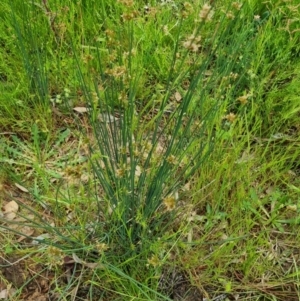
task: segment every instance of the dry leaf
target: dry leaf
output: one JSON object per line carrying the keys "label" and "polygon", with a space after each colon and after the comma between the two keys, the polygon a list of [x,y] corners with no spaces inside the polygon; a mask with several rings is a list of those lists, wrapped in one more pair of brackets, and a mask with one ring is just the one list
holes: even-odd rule
{"label": "dry leaf", "polygon": [[6,204],[3,208],[3,210],[5,211],[5,215],[7,213],[13,212],[17,212],[19,208],[18,204],[14,201],[10,201],[10,202]]}
{"label": "dry leaf", "polygon": [[22,186],[17,183],[15,183],[15,186],[20,190],[23,192],[29,193],[27,192],[29,192],[26,188]]}
{"label": "dry leaf", "polygon": [[20,216],[15,219],[15,222],[22,223],[20,222],[24,223],[28,221],[33,220],[35,216],[32,214],[26,214],[26,218],[24,217],[22,217]]}
{"label": "dry leaf", "polygon": [[6,301],[8,297],[8,293],[7,289],[3,289],[5,290],[0,291],[0,299],[5,299]]}
{"label": "dry leaf", "polygon": [[16,293],[16,289],[12,288],[12,284],[8,284],[6,289],[1,290],[0,293],[0,300],[3,299],[3,300],[7,300],[11,297]]}
{"label": "dry leaf", "polygon": [[73,110],[79,113],[85,113],[89,111],[89,108],[85,107],[74,107]]}
{"label": "dry leaf", "polygon": [[178,92],[176,92],[174,96],[176,100],[176,101],[180,101],[182,98],[181,94]]}
{"label": "dry leaf", "polygon": [[74,261],[75,262],[80,264],[84,266],[89,268],[94,269],[98,267],[98,269],[101,265],[98,263],[88,263],[82,260],[74,253],[72,253],[72,257]]}
{"label": "dry leaf", "polygon": [[82,261],[75,253],[72,253],[72,255],[74,262],[81,264],[83,263],[83,259]]}
{"label": "dry leaf", "polygon": [[16,216],[16,212],[18,211],[19,207],[19,205],[14,201],[10,201],[10,202],[6,204],[3,208],[4,218],[7,220],[13,220]]}
{"label": "dry leaf", "polygon": [[94,269],[100,267],[100,264],[98,263],[84,263],[83,265],[91,269]]}
{"label": "dry leaf", "polygon": [[32,235],[33,235],[34,231],[33,229],[27,226],[22,227],[20,230],[19,228],[20,233],[24,234],[25,235],[27,236],[20,236],[18,240],[16,241],[20,242],[27,238],[28,237]]}

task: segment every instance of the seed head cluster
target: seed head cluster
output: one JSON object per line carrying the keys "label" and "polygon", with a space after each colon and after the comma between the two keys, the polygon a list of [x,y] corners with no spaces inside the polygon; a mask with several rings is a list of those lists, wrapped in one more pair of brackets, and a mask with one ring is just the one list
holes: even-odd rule
{"label": "seed head cluster", "polygon": [[201,41],[201,37],[200,35],[196,36],[195,32],[187,38],[183,43],[183,47],[184,47],[192,52],[198,52],[198,51],[201,46],[200,41]]}
{"label": "seed head cluster", "polygon": [[204,4],[199,14],[199,17],[201,21],[206,21],[204,22],[211,21],[214,14],[214,10],[212,9],[211,5],[207,4]]}

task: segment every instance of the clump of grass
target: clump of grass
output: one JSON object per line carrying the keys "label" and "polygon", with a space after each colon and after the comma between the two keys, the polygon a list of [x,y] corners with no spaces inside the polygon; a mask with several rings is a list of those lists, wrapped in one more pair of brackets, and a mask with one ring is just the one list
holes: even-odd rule
{"label": "clump of grass", "polygon": [[[41,5],[15,2],[12,22],[20,50],[19,57],[23,63],[23,82],[27,84],[25,97],[34,114],[31,140],[24,142],[19,138],[1,139],[6,156],[0,160],[8,169],[16,171],[32,186],[34,198],[41,206],[37,207],[30,202],[22,202],[22,224],[35,229],[35,236],[26,239],[39,243],[34,257],[37,262],[48,262],[48,269],[60,274],[66,269],[72,274],[66,286],[56,277],[51,286],[63,301],[74,286],[80,287],[78,294],[90,299],[130,299],[167,300],[175,295],[176,282],[169,288],[162,288],[160,283],[173,282],[166,275],[177,274],[190,279],[189,285],[196,285],[207,298],[225,293],[243,298],[267,298],[272,295],[281,296],[271,286],[280,280],[278,287],[284,295],[286,287],[295,295],[295,291],[289,281],[298,277],[297,264],[289,265],[288,272],[280,275],[281,268],[286,267],[288,255],[294,253],[293,248],[276,242],[283,236],[294,244],[298,241],[296,231],[298,223],[296,167],[299,141],[290,131],[297,126],[297,50],[295,24],[288,21],[296,13],[288,5],[252,3],[248,4],[217,2],[214,8],[207,4],[197,6],[187,3],[157,3],[147,8],[131,1],[105,1],[100,6],[85,0],[80,8],[70,1],[51,5],[44,1]],[[69,166],[67,149],[72,147],[74,157],[85,152],[87,141],[89,148],[88,163]],[[56,112],[56,121],[71,129],[62,130],[56,140],[47,121],[51,109]],[[88,113],[89,124],[82,115],[70,115],[73,106],[83,106]],[[86,125],[81,130],[88,141],[76,140],[75,129],[79,123]],[[81,179],[72,187],[65,184],[68,177]],[[37,22],[28,24],[20,15],[23,10],[27,19]],[[21,245],[17,253],[33,252]],[[285,33],[279,36],[273,26]],[[287,50],[282,50],[281,44],[288,44]],[[8,242],[5,253],[11,254]],[[23,116],[32,116],[24,109]],[[27,156],[22,162],[22,151]],[[6,103],[7,112],[13,112]],[[281,102],[283,93],[288,96]],[[72,116],[72,122],[64,122]],[[266,285],[261,293],[261,284]],[[17,234],[22,230],[14,228]],[[3,226],[12,230],[8,224]]]}
{"label": "clump of grass", "polygon": [[[124,29],[110,34],[106,38],[108,50],[117,48],[115,60],[119,65],[110,67],[100,45],[95,49],[99,68],[93,71],[100,75],[94,79],[94,93],[91,89],[90,81],[86,79],[83,73],[79,72],[82,87],[90,109],[90,120],[94,130],[95,144],[91,146],[91,161],[96,180],[96,191],[102,191],[95,201],[98,205],[97,215],[102,226],[97,226],[95,236],[108,235],[104,240],[108,248],[106,256],[112,260],[121,260],[121,268],[129,274],[136,273],[135,262],[147,264],[147,259],[153,264],[151,253],[163,262],[154,264],[160,266],[167,257],[174,244],[180,237],[180,224],[173,223],[181,203],[187,206],[181,196],[185,185],[212,153],[214,144],[220,137],[222,125],[220,111],[224,106],[224,102],[216,99],[211,99],[208,95],[215,85],[215,81],[224,74],[231,74],[236,66],[236,61],[227,64],[226,69],[216,70],[210,65],[215,63],[214,58],[227,42],[227,32],[231,31],[234,25],[224,15],[221,19],[220,30],[212,40],[207,39],[203,47],[208,53],[200,52],[206,59],[196,59],[191,67],[187,62],[190,53],[200,51],[200,34],[202,30],[207,34],[206,23],[211,21],[213,8],[206,4],[199,13],[192,35],[187,39],[181,40],[185,19],[178,23],[174,37],[172,58],[165,83],[160,87],[163,92],[157,100],[138,100],[137,93],[139,89],[140,81],[144,82],[145,76],[138,53],[144,49],[134,38],[134,16],[124,20]],[[121,48],[111,36],[121,37],[127,47]],[[186,88],[180,93],[182,82],[185,77],[188,81]],[[225,87],[220,86],[218,93],[226,95]],[[212,77],[206,78],[205,73],[211,68]],[[240,40],[246,39],[248,35],[241,35]],[[228,117],[229,126],[233,121]],[[177,102],[172,100],[172,96],[177,98]]]}
{"label": "clump of grass", "polygon": [[[91,145],[91,162],[96,176],[94,201],[98,209],[97,214],[98,218],[92,223],[94,228],[92,238],[104,236],[103,242],[108,246],[107,257],[115,262],[121,260],[123,270],[132,273],[133,262],[144,262],[145,266],[157,240],[161,239],[162,243],[173,244],[180,235],[168,231],[175,216],[181,190],[190,177],[209,156],[212,150],[215,138],[212,131],[220,106],[218,102],[210,103],[205,92],[213,87],[210,80],[206,83],[205,89],[200,90],[200,84],[216,50],[221,47],[222,39],[207,43],[208,52],[205,62],[196,59],[192,68],[188,66],[185,72],[181,70],[190,51],[197,52],[199,46],[192,47],[193,43],[199,44],[197,36],[212,15],[213,8],[206,5],[200,13],[192,36],[187,40],[181,42],[181,35],[184,19],[177,25],[172,42],[169,47],[173,48],[172,57],[161,97],[156,101],[146,99],[137,105],[137,91],[139,87],[139,79],[145,77],[143,70],[138,70],[139,59],[135,59],[134,50],[139,51],[138,41],[134,39],[134,13],[125,18],[121,13],[118,17],[124,19],[124,30],[115,33],[117,38],[105,37],[109,51],[115,52],[115,59],[118,65],[110,65],[102,54],[102,48],[96,44],[97,65],[89,67],[97,68],[100,76],[94,79],[96,95],[91,99],[91,83],[81,71],[80,80],[90,108],[90,118],[96,140],[96,147]],[[183,92],[178,92],[182,79],[188,74],[189,83]],[[63,237],[71,230],[75,232],[77,227],[63,230],[55,229],[56,235]],[[152,120],[145,123],[150,114],[143,107],[153,107]],[[121,36],[125,41],[123,49],[117,45]],[[190,106],[202,108],[200,123],[198,112]],[[177,92],[177,103],[170,100],[172,94]],[[182,53],[182,58],[178,57],[178,50]],[[88,221],[84,218],[80,222],[84,224]],[[101,194],[97,195],[99,183]],[[85,235],[78,234],[83,240]],[[197,131],[197,135],[193,135],[193,131]],[[27,54],[25,45],[23,49]],[[76,245],[76,240],[71,239]],[[53,232],[48,226],[49,232]],[[59,246],[59,242],[54,245]],[[61,247],[66,250],[66,246]]]}

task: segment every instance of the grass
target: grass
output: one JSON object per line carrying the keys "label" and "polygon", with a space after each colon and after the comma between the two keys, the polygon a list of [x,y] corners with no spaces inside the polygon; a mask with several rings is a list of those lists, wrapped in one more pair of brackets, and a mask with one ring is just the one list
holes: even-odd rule
{"label": "grass", "polygon": [[1,206],[1,253],[0,296],[9,300],[45,299],[70,300],[299,300],[299,148],[299,83],[300,78],[299,42],[299,8],[295,0],[264,3],[255,0],[246,2],[214,1],[213,8],[201,1],[153,1],[146,6],[142,1],[47,1],[4,1],[1,16],[0,120]]}

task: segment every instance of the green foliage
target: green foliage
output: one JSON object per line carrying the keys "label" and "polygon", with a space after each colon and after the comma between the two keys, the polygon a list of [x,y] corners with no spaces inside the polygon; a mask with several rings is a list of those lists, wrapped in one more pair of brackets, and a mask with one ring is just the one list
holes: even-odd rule
{"label": "green foliage", "polygon": [[[299,85],[299,5],[294,1],[245,1],[241,3],[230,1],[214,1],[213,8],[200,1],[151,1],[145,6],[144,1],[114,0],[12,1],[4,0],[0,14],[0,155],[1,173],[0,198],[2,207],[7,204],[6,190],[12,189],[11,183],[20,183],[27,194],[17,201],[20,206],[18,220],[12,221],[13,227],[5,219],[6,213],[0,213],[0,226],[11,234],[0,238],[5,255],[26,254],[56,273],[51,288],[66,301],[74,289],[87,300],[170,300],[175,298],[177,283],[165,275],[181,274],[188,284],[197,286],[208,299],[228,294],[230,298],[265,299],[296,298],[299,275],[295,246],[299,245]],[[72,272],[67,284],[59,279],[64,268]],[[34,230],[34,235],[22,232],[26,227]],[[162,288],[162,282],[170,283],[171,289]]]}

